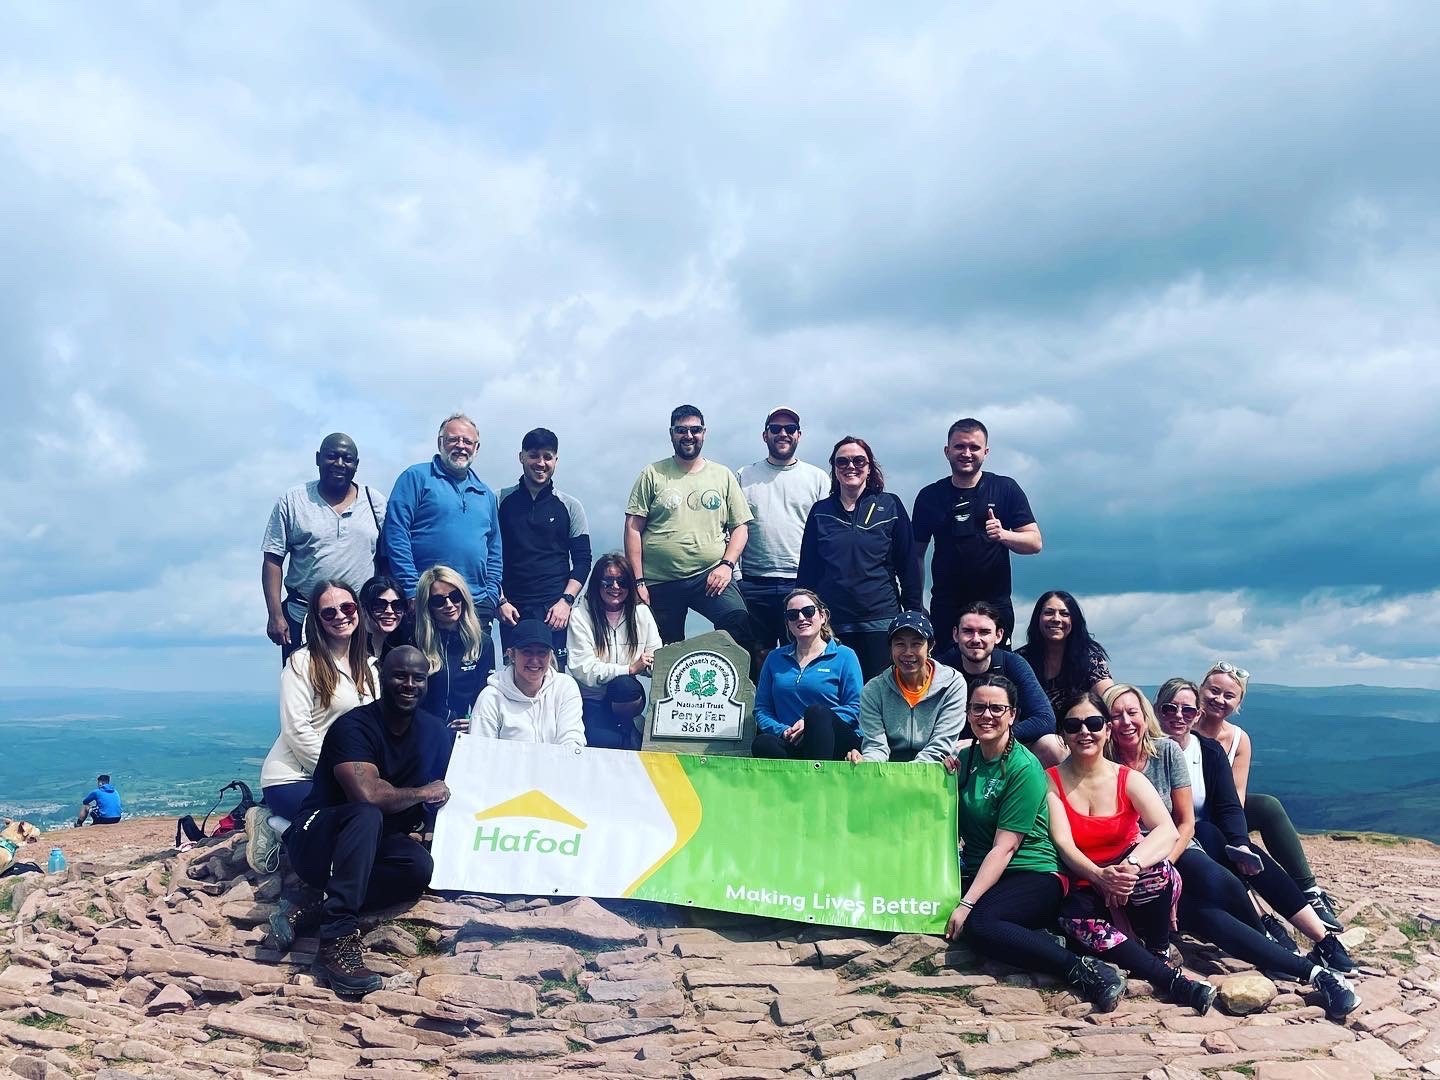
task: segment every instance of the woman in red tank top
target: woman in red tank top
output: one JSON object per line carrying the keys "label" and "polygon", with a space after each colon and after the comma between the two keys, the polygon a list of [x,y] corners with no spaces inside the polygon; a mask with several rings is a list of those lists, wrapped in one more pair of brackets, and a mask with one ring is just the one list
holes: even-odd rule
{"label": "woman in red tank top", "polygon": [[1099,695],[1087,691],[1064,703],[1058,727],[1070,753],[1062,764],[1048,769],[1051,836],[1062,861],[1070,870],[1071,888],[1061,905],[1061,926],[1073,942],[1138,977],[1148,979],[1157,991],[1171,1000],[1207,1013],[1217,991],[1208,982],[1191,980],[1168,962],[1169,934],[1181,881],[1167,858],[1179,835],[1158,794],[1144,775],[1105,758],[1104,749],[1109,736],[1108,714]]}

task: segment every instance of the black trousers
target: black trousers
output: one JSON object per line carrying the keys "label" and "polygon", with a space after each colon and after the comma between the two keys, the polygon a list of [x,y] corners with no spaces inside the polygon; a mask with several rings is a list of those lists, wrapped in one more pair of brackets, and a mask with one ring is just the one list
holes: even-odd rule
{"label": "black trousers", "polygon": [[1034,871],[1007,871],[975,904],[964,925],[963,936],[981,955],[1032,971],[1065,977],[1077,961],[1077,956],[1043,931],[1057,929],[1062,886],[1057,874]]}
{"label": "black trousers", "polygon": [[1217,863],[1202,850],[1190,847],[1183,852],[1175,864],[1184,882],[1178,908],[1178,925],[1183,931],[1219,947],[1227,953],[1264,971],[1283,973],[1299,981],[1307,980],[1312,964],[1272,941],[1263,931],[1258,916],[1244,886],[1233,873]]}
{"label": "black trousers", "polygon": [[418,897],[428,884],[434,867],[428,850],[404,833],[385,832],[383,812],[371,803],[348,803],[302,815],[285,833],[283,839],[292,867],[302,880],[325,893],[320,935],[322,941],[344,937],[358,930],[358,916],[362,910],[374,910]]}
{"label": "black trousers", "polygon": [[1210,858],[1236,876],[1239,881],[1251,888],[1283,918],[1288,920],[1307,906],[1308,902],[1300,888],[1283,868],[1262,848],[1252,843],[1251,847],[1262,860],[1263,868],[1259,874],[1246,877],[1235,869],[1223,851],[1227,841],[1218,828],[1208,821],[1197,821],[1195,837]]}
{"label": "black trousers", "polygon": [[842,760],[851,749],[860,749],[860,740],[853,728],[838,717],[830,706],[822,704],[808,706],[803,715],[804,727],[799,741],[792,745],[777,735],[765,733],[757,735],[752,744],[752,756],[759,758],[811,760]]}
{"label": "black trousers", "polygon": [[892,665],[889,641],[886,631],[851,631],[837,633],[837,638],[855,652],[861,669],[862,679],[867,682]]}

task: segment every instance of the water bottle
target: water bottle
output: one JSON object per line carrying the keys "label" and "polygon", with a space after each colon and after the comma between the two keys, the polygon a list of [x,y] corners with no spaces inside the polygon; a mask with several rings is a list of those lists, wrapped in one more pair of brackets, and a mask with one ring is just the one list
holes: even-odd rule
{"label": "water bottle", "polygon": [[48,861],[48,873],[53,874],[57,874],[66,870],[68,865],[65,857],[60,847],[56,846],[51,849]]}

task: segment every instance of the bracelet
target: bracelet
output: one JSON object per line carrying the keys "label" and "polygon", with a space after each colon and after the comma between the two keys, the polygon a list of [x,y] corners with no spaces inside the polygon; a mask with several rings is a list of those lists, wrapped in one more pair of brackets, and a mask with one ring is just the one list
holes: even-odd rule
{"label": "bracelet", "polygon": [[960,907],[962,906],[973,911],[974,904],[963,897],[958,902]]}

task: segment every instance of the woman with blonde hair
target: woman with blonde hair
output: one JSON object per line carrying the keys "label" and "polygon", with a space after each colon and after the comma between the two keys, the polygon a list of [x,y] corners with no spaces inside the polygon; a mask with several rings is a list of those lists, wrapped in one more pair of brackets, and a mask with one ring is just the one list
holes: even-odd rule
{"label": "woman with blonde hair", "polygon": [[415,645],[426,657],[430,674],[420,709],[441,718],[450,729],[452,744],[455,732],[463,730],[483,686],[481,662],[485,641],[475,605],[465,580],[456,570],[444,565],[435,565],[421,574],[417,584],[415,608],[385,644],[385,653],[400,645]]}
{"label": "woman with blonde hair", "polygon": [[859,710],[863,683],[859,661],[854,651],[836,640],[829,623],[829,610],[814,590],[798,587],[787,594],[782,605],[790,643],[769,652],[762,667],[755,697],[756,736],[751,749],[755,757],[813,760],[843,760],[850,751],[860,749]]}

